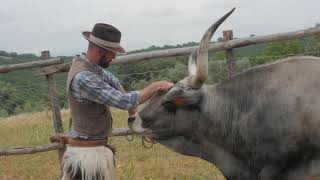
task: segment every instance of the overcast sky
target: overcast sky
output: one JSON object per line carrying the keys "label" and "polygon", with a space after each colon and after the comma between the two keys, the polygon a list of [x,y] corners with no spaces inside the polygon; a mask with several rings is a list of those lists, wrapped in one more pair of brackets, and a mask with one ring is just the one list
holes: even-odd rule
{"label": "overcast sky", "polygon": [[234,36],[239,38],[249,36],[250,34],[261,35],[297,30],[315,26],[315,22],[320,22],[320,0],[191,0],[93,0],[1,0],[0,13],[0,50],[14,51],[20,53],[38,53],[42,50],[50,50],[52,55],[73,55],[86,50],[87,42],[82,36],[80,32],[92,29],[95,23],[100,22],[112,24],[122,31],[122,39],[121,43],[125,49],[129,51],[148,47],[152,45],[160,46],[181,44],[192,41],[199,41],[206,28],[221,16],[233,7],[237,8],[233,15],[220,27],[214,38],[221,36],[223,30],[234,29]]}

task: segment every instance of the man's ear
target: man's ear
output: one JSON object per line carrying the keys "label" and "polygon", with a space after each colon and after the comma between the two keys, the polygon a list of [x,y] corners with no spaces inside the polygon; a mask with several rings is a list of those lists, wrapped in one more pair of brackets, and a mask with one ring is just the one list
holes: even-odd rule
{"label": "man's ear", "polygon": [[194,105],[198,105],[200,102],[203,94],[201,89],[185,89],[178,86],[174,87],[168,91],[162,101],[162,104],[170,106],[180,107]]}

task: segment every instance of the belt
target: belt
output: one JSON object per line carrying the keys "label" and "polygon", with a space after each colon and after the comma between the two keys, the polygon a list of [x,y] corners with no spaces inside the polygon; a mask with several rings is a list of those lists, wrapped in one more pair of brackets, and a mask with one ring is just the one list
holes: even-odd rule
{"label": "belt", "polygon": [[71,147],[93,147],[104,146],[108,145],[108,139],[94,140],[90,140],[76,139],[70,138],[67,134],[63,133],[58,133],[51,136],[50,137],[50,141],[53,142],[58,142],[63,144],[67,144]]}
{"label": "belt", "polygon": [[71,139],[67,139],[66,145],[67,143],[69,147],[93,147],[104,146],[108,145],[108,141],[107,139],[97,140],[85,140],[77,139],[73,139],[69,138]]}

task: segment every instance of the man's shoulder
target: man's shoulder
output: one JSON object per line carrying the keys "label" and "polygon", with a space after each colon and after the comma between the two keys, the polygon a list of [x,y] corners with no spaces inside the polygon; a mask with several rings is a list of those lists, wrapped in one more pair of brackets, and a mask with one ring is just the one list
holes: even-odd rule
{"label": "man's shoulder", "polygon": [[106,69],[102,69],[102,71],[104,74],[105,75],[110,75],[114,76],[113,73]]}
{"label": "man's shoulder", "polygon": [[75,79],[88,79],[94,77],[98,76],[97,75],[90,71],[86,70],[78,72],[75,76]]}
{"label": "man's shoulder", "polygon": [[106,70],[102,71],[104,72],[105,79],[107,79],[109,81],[115,82],[119,81],[117,77],[110,71]]}

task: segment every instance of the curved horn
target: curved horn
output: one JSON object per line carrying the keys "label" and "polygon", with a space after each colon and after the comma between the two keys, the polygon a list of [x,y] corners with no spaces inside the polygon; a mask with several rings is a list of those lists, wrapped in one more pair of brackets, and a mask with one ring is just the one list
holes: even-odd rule
{"label": "curved horn", "polygon": [[191,87],[196,89],[200,88],[205,80],[207,79],[208,75],[208,54],[209,44],[212,37],[214,33],[221,24],[232,14],[235,9],[234,7],[233,9],[223,16],[208,29],[203,36],[196,54],[194,50],[190,56],[188,65],[189,67],[189,72],[192,78],[190,83]]}
{"label": "curved horn", "polygon": [[191,55],[189,57],[188,65],[189,75],[194,76],[196,75],[197,71],[197,66],[196,62],[197,56],[197,48],[195,48],[194,50],[193,48]]}

